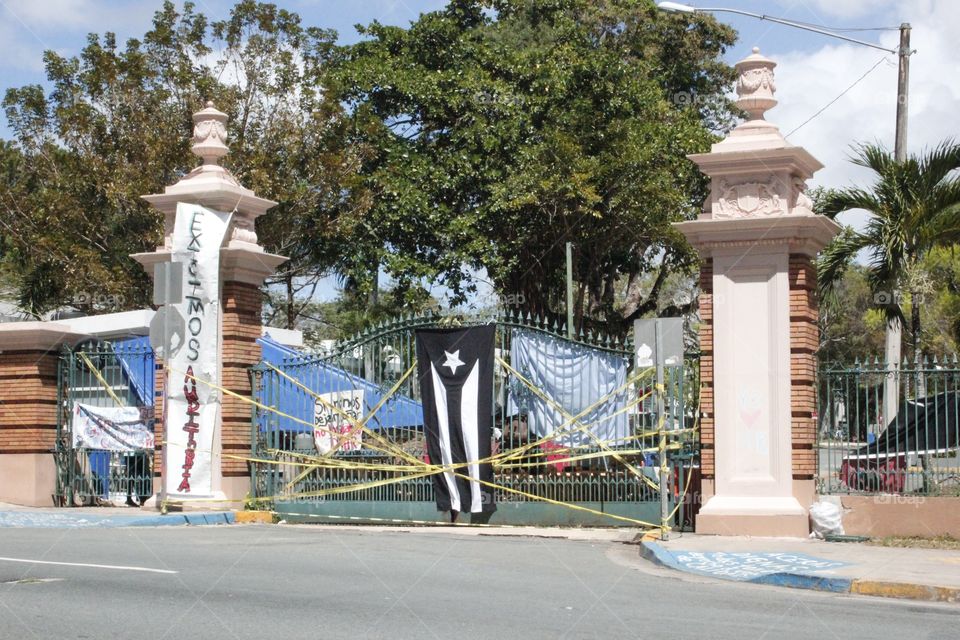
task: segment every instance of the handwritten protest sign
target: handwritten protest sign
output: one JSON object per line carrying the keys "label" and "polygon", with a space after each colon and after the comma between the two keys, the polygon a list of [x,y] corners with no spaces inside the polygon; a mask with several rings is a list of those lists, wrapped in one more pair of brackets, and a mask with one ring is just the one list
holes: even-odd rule
{"label": "handwritten protest sign", "polygon": [[[314,439],[317,450],[322,454],[327,454],[335,448],[339,451],[349,452],[362,449],[362,434],[360,429],[354,429],[354,425],[364,418],[364,391],[361,389],[320,394],[315,402],[314,423]],[[332,407],[336,407],[340,411],[335,411]],[[351,430],[355,432],[346,436]]]}

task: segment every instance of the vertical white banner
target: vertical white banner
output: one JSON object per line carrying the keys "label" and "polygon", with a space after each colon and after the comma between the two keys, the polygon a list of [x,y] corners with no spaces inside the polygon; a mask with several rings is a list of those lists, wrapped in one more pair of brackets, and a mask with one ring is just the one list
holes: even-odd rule
{"label": "vertical white banner", "polygon": [[196,204],[178,203],[172,240],[172,261],[183,263],[183,300],[177,305],[185,320],[184,340],[179,349],[172,353],[166,362],[167,372],[166,385],[167,403],[165,456],[165,487],[167,496],[178,497],[212,496],[212,450],[220,405],[220,394],[213,385],[220,385],[219,359],[220,343],[219,314],[219,261],[220,249],[229,224],[231,214],[212,211]]}

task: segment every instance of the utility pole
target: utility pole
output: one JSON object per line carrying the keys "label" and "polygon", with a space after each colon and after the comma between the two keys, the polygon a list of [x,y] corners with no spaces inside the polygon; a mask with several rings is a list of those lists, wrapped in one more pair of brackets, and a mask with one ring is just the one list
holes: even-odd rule
{"label": "utility pole", "polygon": [[903,22],[900,26],[900,43],[898,53],[899,60],[898,73],[898,88],[896,118],[895,149],[895,160],[900,161],[906,160],[907,155],[906,147],[907,141],[908,96],[909,84],[909,62],[911,53],[910,44],[911,25]]}
{"label": "utility pole", "polygon": [[[907,157],[907,134],[910,46],[911,25],[903,22],[900,26],[900,42],[898,50],[898,81],[894,156],[897,162],[903,162]],[[899,377],[898,373],[901,360],[903,323],[898,319],[889,322],[885,338],[885,346],[887,366],[887,375],[884,387],[883,424],[877,425],[877,431],[881,430],[897,415],[899,408]],[[895,302],[900,292],[891,292]],[[873,430],[872,425],[869,430]]]}

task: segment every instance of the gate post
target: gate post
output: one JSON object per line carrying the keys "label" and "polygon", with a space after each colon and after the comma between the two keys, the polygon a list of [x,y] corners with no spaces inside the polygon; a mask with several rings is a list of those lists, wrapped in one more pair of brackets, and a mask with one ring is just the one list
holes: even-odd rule
{"label": "gate post", "polygon": [[58,421],[58,363],[61,345],[75,343],[83,337],[63,325],[51,322],[5,323],[0,329],[0,432],[0,502],[31,506],[53,506],[56,481],[54,454]]}
{"label": "gate post", "polygon": [[[259,287],[288,258],[265,252],[255,233],[255,220],[278,203],[257,196],[253,191],[242,186],[227,169],[219,165],[219,160],[229,152],[226,130],[227,115],[217,110],[210,101],[205,108],[193,115],[194,127],[191,150],[203,163],[161,194],[141,196],[164,214],[164,244],[152,252],[132,255],[152,276],[155,263],[170,262],[172,255],[172,236],[178,203],[198,204],[220,212],[232,212],[232,219],[220,252],[219,367],[219,382],[222,387],[236,394],[249,397],[251,389],[247,368],[260,360],[260,349],[256,341],[261,335],[262,296]],[[230,501],[237,507],[249,491],[250,480],[247,462],[242,460],[224,459],[224,455],[248,456],[250,451],[250,405],[228,394],[220,393],[220,410],[214,434],[212,464],[214,497]],[[210,508],[210,502],[203,502],[201,508]],[[175,453],[163,451],[164,458]]]}
{"label": "gate post", "polygon": [[702,256],[701,283],[701,443],[704,505],[697,516],[696,532],[728,535],[805,536],[809,531],[806,507],[814,500],[814,365],[818,340],[814,257],[841,228],[836,222],[813,213],[811,200],[804,192],[806,180],[823,166],[804,149],[787,143],[776,126],[764,120],[764,112],[775,106],[773,63],[754,48],[752,54],[738,63],[737,103],[750,117],[707,153],[689,156],[711,180],[711,194],[699,219],[675,224]]}

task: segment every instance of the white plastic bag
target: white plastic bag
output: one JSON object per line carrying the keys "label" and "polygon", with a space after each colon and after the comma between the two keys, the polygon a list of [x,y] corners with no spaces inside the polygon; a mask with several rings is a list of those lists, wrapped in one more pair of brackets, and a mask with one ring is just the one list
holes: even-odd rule
{"label": "white plastic bag", "polygon": [[844,530],[842,524],[842,506],[831,502],[820,501],[810,506],[809,511],[812,531],[810,537],[822,539],[828,534],[837,535],[844,535]]}

